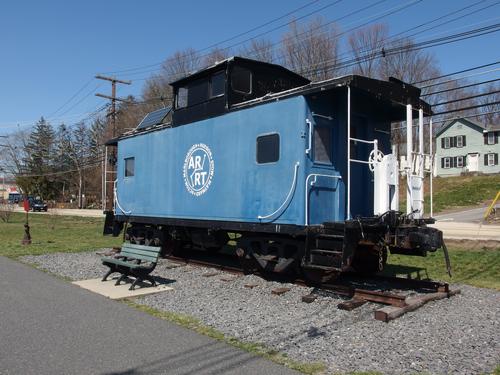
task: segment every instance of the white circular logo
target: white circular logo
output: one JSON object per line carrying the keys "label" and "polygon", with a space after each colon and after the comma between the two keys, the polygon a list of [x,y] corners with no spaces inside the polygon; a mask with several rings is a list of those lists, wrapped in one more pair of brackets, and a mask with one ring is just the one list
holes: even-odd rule
{"label": "white circular logo", "polygon": [[211,183],[214,173],[214,161],[212,157],[212,153],[209,147],[202,143],[192,145],[187,153],[184,162],[183,171],[183,175],[186,188],[190,193],[196,196],[199,196],[205,193],[208,189]]}

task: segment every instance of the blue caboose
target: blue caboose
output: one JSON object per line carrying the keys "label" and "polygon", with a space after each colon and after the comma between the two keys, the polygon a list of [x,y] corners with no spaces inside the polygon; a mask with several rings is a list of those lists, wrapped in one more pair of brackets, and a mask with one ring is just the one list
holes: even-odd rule
{"label": "blue caboose", "polygon": [[286,272],[301,269],[324,271],[373,270],[385,261],[388,251],[422,256],[442,245],[441,233],[426,226],[429,220],[415,214],[403,215],[398,210],[398,164],[390,143],[391,122],[404,120],[415,111],[430,113],[430,107],[420,99],[420,89],[396,80],[386,82],[353,75],[314,83],[280,66],[237,57],[233,57],[173,83],[174,101],[172,108],[164,108],[147,115],[134,131],[108,142],[108,146],[117,146],[117,171],[114,195],[114,211],[108,214],[105,230],[117,235],[124,223],[128,223],[126,237],[133,242],[162,245],[166,253],[186,245],[208,249],[218,249],[227,243],[229,233],[236,233],[238,254],[249,268]]}

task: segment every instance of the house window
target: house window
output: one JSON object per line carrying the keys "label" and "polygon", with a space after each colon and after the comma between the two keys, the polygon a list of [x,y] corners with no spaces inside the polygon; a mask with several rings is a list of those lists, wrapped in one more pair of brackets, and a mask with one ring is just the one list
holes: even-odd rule
{"label": "house window", "polygon": [[457,156],[456,163],[456,167],[458,168],[462,168],[463,166],[463,156]]}
{"label": "house window", "polygon": [[135,158],[133,157],[129,157],[131,158],[125,158],[125,177],[130,177],[134,176],[135,172]]}
{"label": "house window", "polygon": [[450,148],[450,139],[449,137],[445,137],[444,140],[444,147],[442,147],[446,149]]}
{"label": "house window", "polygon": [[257,139],[257,150],[256,154],[257,163],[261,164],[268,163],[277,162],[279,159],[279,142],[279,134],[272,134],[268,135],[260,136]]}
{"label": "house window", "polygon": [[463,147],[463,136],[457,136],[456,139],[456,147],[461,147],[459,148]]}
{"label": "house window", "polygon": [[443,158],[444,161],[443,162],[443,168],[448,169],[449,169],[451,165],[450,164],[450,158],[448,157]]}
{"label": "house window", "polygon": [[492,145],[495,144],[495,132],[489,132],[487,136],[487,143],[488,145]]}
{"label": "house window", "polygon": [[236,66],[233,70],[231,78],[231,85],[233,90],[240,93],[245,94],[250,94],[252,90],[252,85],[251,83],[252,79],[252,75],[250,70],[240,67]]}
{"label": "house window", "polygon": [[314,162],[332,164],[332,129],[329,127],[314,127]]}
{"label": "house window", "polygon": [[487,154],[487,166],[493,166],[497,164],[498,162],[498,154],[490,153],[491,154]]}

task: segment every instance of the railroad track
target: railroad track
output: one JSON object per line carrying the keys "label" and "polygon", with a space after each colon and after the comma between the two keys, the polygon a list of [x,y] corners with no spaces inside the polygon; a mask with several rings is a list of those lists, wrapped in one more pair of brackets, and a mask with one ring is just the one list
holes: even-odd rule
{"label": "railroad track", "polygon": [[[459,289],[450,290],[449,283],[427,280],[410,279],[406,278],[374,275],[366,276],[354,274],[344,274],[335,280],[325,283],[312,285],[304,280],[300,279],[292,279],[284,277],[269,276],[265,275],[265,280],[286,281],[303,286],[314,286],[313,292],[302,297],[302,302],[311,303],[316,299],[321,291],[328,291],[346,298],[346,301],[339,303],[337,308],[350,311],[369,302],[381,304],[386,306],[374,310],[374,318],[381,321],[388,322],[397,318],[408,312],[416,310],[428,302],[451,297],[460,293]],[[244,275],[243,268],[195,258],[174,256],[170,255],[165,258],[171,261],[177,263],[214,269],[237,275]],[[289,290],[288,288],[279,288],[271,292],[275,294],[281,294]],[[411,294],[403,294],[404,291],[411,291]]]}

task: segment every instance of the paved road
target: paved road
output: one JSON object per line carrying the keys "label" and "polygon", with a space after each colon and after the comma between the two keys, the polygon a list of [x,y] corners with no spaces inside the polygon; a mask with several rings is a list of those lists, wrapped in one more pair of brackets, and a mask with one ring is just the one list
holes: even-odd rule
{"label": "paved road", "polygon": [[478,208],[468,209],[464,210],[446,213],[444,214],[434,215],[434,218],[439,221],[454,221],[461,222],[478,223],[482,222],[485,213],[488,207],[480,207]]}
{"label": "paved road", "polygon": [[286,368],[165,321],[149,316],[122,303],[113,301],[92,293],[22,264],[0,257],[0,374],[106,374],[110,375],[175,374],[298,374]]}
{"label": "paved road", "polygon": [[464,239],[471,240],[494,241],[500,241],[500,225],[483,225],[476,223],[465,223],[453,221],[438,221],[432,226],[442,231],[445,239]]}

